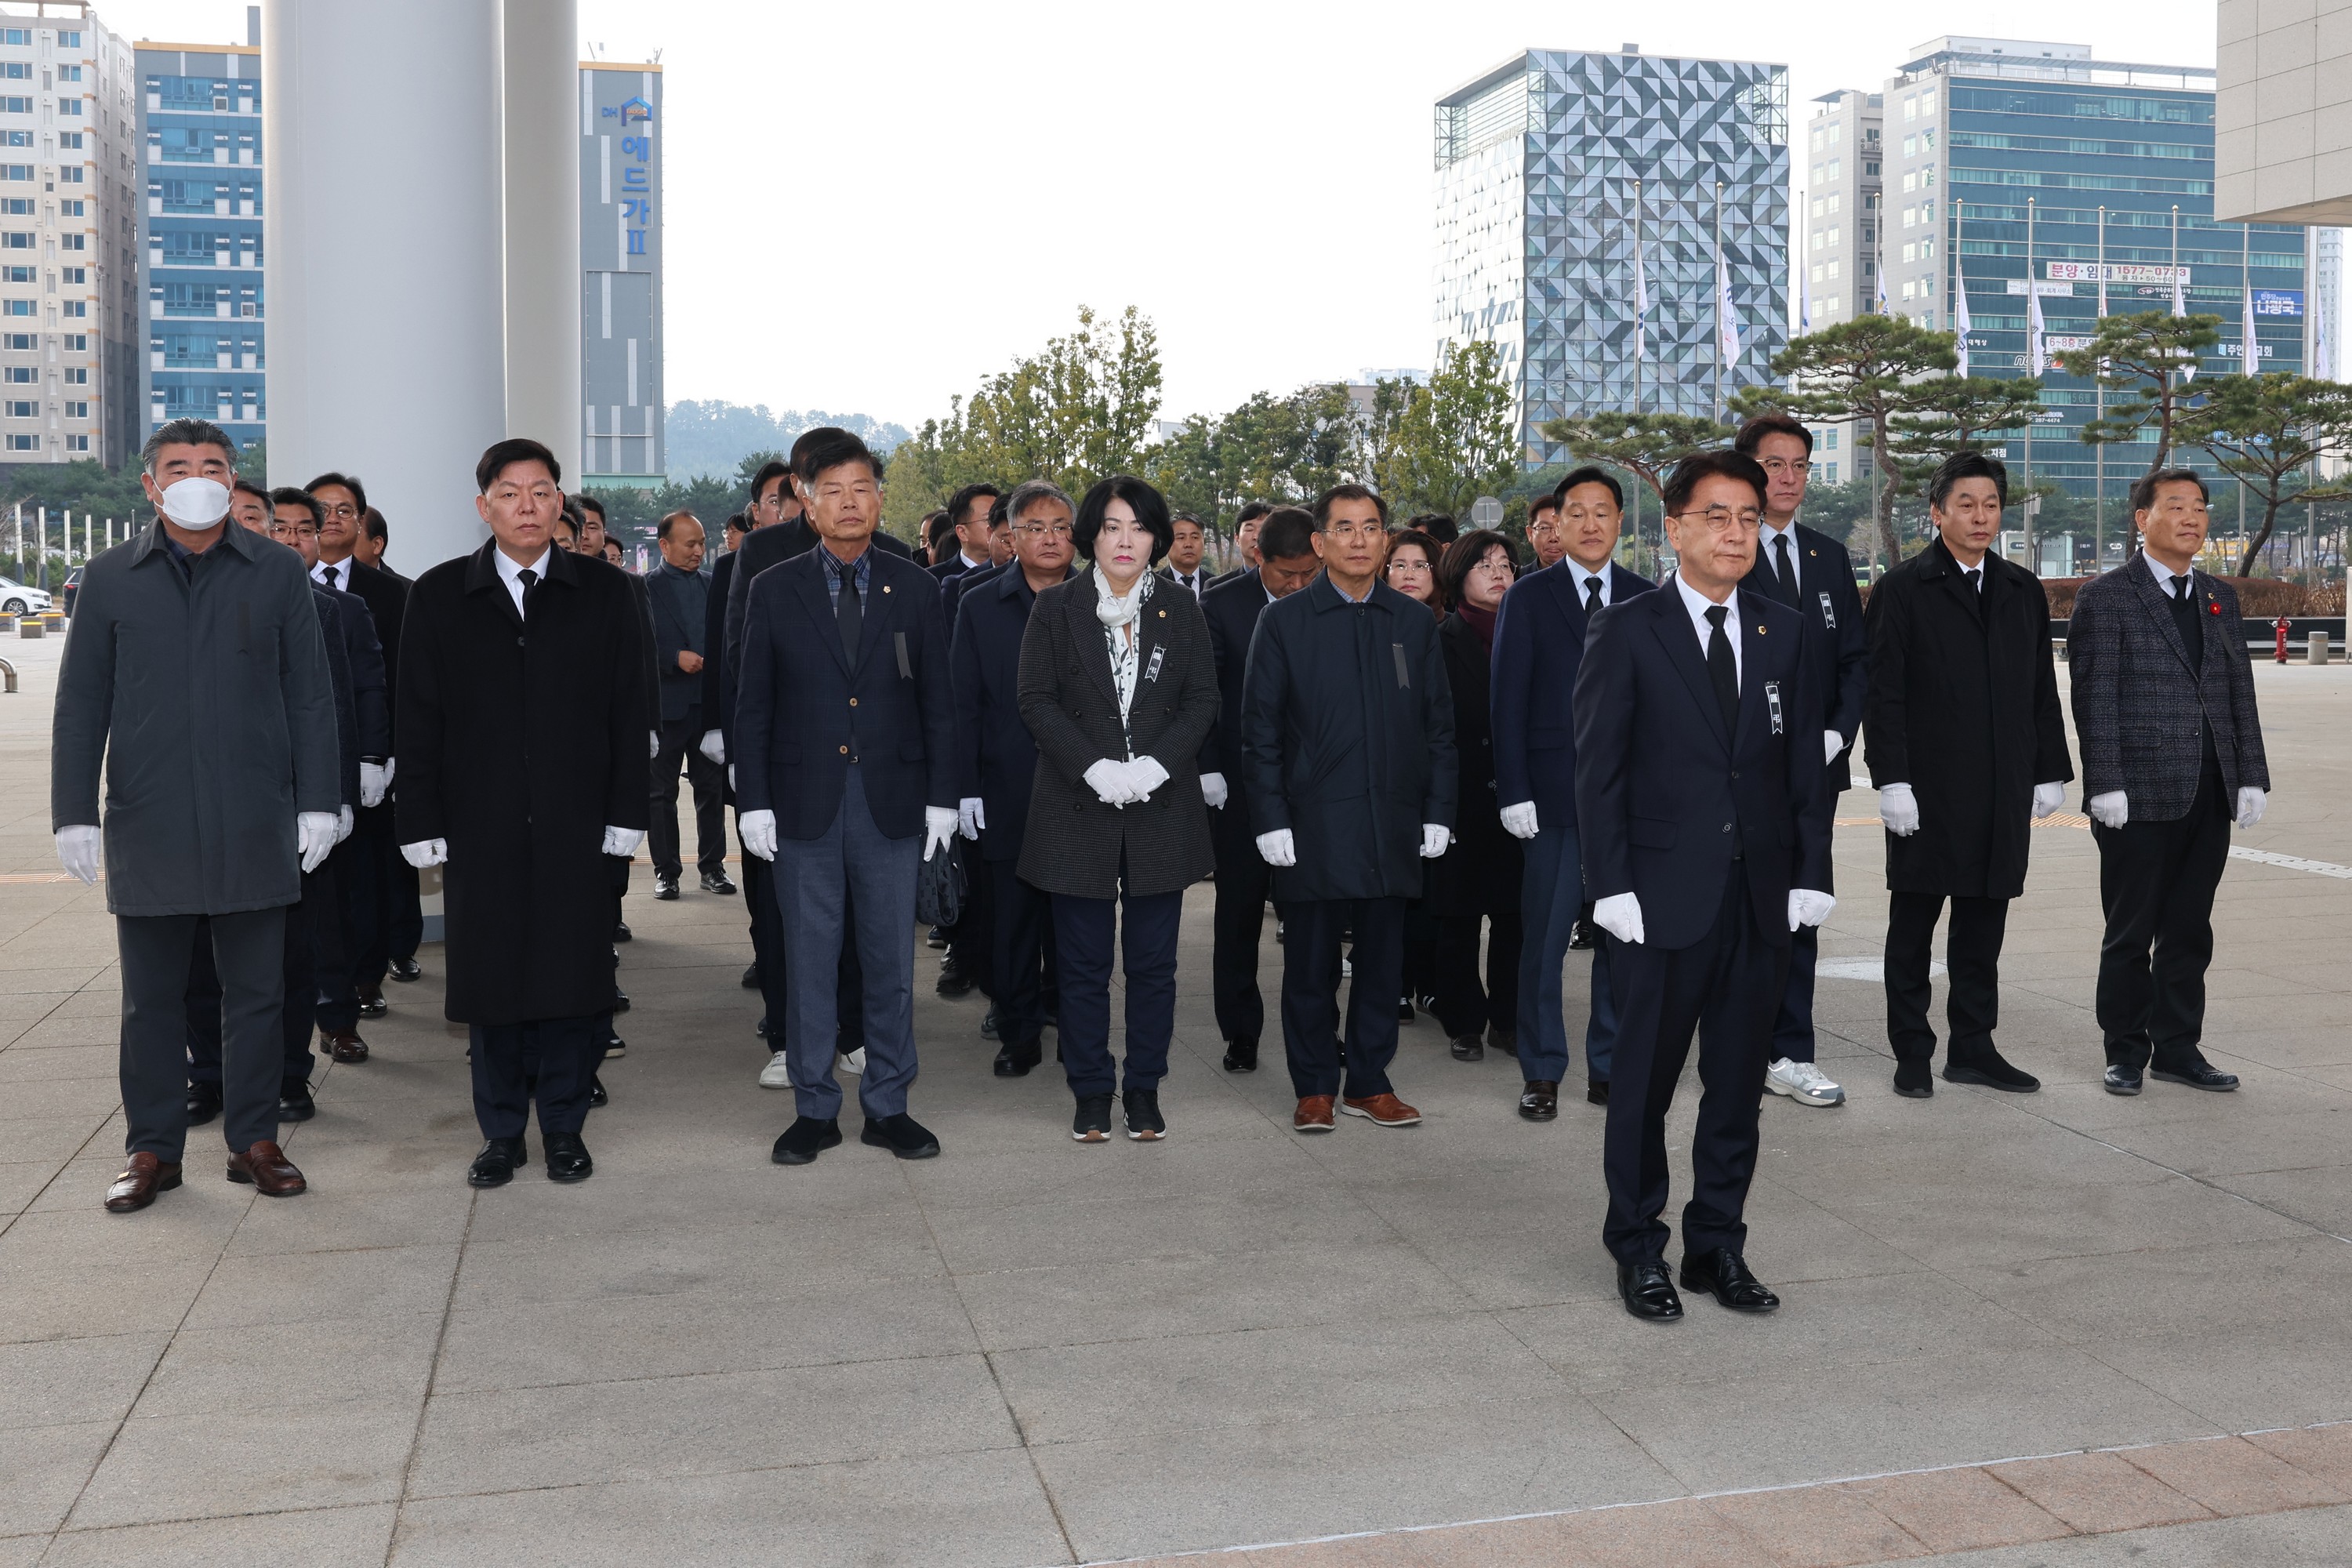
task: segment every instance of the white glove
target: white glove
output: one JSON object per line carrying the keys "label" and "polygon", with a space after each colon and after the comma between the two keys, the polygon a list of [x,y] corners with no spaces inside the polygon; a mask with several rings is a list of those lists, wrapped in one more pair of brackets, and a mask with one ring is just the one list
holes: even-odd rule
{"label": "white glove", "polygon": [[448,847],[445,838],[434,838],[400,846],[400,851],[403,857],[412,867],[420,870],[447,862]]}
{"label": "white glove", "polygon": [[1885,827],[1898,837],[1907,837],[1916,832],[1920,826],[1919,811],[1910,785],[1906,783],[1885,785],[1880,791],[1879,815]]}
{"label": "white glove", "polygon": [[2036,818],[2046,817],[2064,804],[2064,791],[2063,783],[2053,782],[2035,784],[2033,793],[2032,814]]}
{"label": "white glove", "polygon": [[1845,741],[1841,732],[1832,729],[1824,731],[1824,765],[1832,764],[1845,748]]}
{"label": "white glove", "polygon": [[1204,802],[1210,809],[1223,809],[1229,798],[1229,791],[1226,780],[1221,773],[1210,773],[1200,776]]}
{"label": "white glove", "polygon": [[1156,758],[1147,754],[1124,764],[1126,774],[1136,800],[1142,801],[1170,778],[1168,771]]}
{"label": "white glove", "polygon": [[2242,786],[2238,793],[2237,826],[2242,829],[2250,829],[2259,824],[2266,810],[2266,791],[2256,786]]}
{"label": "white glove", "polygon": [[662,743],[658,731],[649,731],[649,760],[658,759]]}
{"label": "white glove", "polygon": [[339,807],[337,817],[337,827],[335,842],[339,845],[351,836],[355,823],[353,808],[347,804]]}
{"label": "white glove", "polygon": [[1788,908],[1789,929],[1793,933],[1801,926],[1821,926],[1835,908],[1835,898],[1824,892],[1801,889],[1793,889],[1790,891]]}
{"label": "white glove", "polygon": [[1444,855],[1452,840],[1452,830],[1441,825],[1424,824],[1421,853],[1422,858],[1433,858]]}
{"label": "white glove", "polygon": [[1525,840],[1533,838],[1538,833],[1538,810],[1533,801],[1503,806],[1500,811],[1501,825],[1515,837]]}
{"label": "white glove", "polygon": [[313,871],[322,863],[338,841],[338,830],[341,819],[340,813],[306,813],[298,814],[298,847],[300,868],[306,874]]}
{"label": "white glove", "polygon": [[765,860],[772,861],[776,857],[778,837],[775,815],[772,810],[755,810],[740,814],[738,821],[738,834],[745,852]]}
{"label": "white glove", "polygon": [[730,791],[736,787],[736,768],[734,763],[727,763],[727,781],[728,786]]}
{"label": "white glove", "polygon": [[1292,868],[1297,863],[1294,834],[1292,829],[1283,828],[1258,836],[1255,842],[1262,858],[1270,867]]}
{"label": "white glove", "polygon": [[927,860],[951,842],[959,828],[959,814],[956,808],[927,805],[925,809],[926,840],[922,859]]}
{"label": "white glove", "polygon": [[2129,819],[2126,791],[2111,791],[2091,798],[2085,804],[2088,814],[2100,824],[2112,829],[2123,827]]}
{"label": "white glove", "polygon": [[980,797],[965,797],[960,800],[958,809],[959,829],[964,837],[975,841],[985,828],[984,801]]}
{"label": "white glove", "polygon": [[60,863],[68,873],[85,884],[93,885],[98,878],[101,840],[100,829],[97,826],[71,825],[57,830],[56,840]]}
{"label": "white glove", "polygon": [[1134,793],[1134,784],[1125,763],[1105,758],[1090,765],[1081,776],[1105,804],[1119,807],[1143,797]]}
{"label": "white glove", "polygon": [[393,763],[389,760],[383,764],[362,761],[360,765],[361,785],[360,805],[372,809],[381,805],[385,797],[393,778]]}
{"label": "white glove", "polygon": [[602,849],[605,855],[626,858],[632,857],[645,837],[645,831],[607,825],[604,828]]}
{"label": "white glove", "polygon": [[727,762],[724,735],[721,730],[714,728],[706,731],[699,741],[699,750],[706,759],[716,764],[725,765]]}
{"label": "white glove", "polygon": [[1593,918],[1595,922],[1622,942],[1637,944],[1643,942],[1645,932],[1637,895],[1631,891],[1604,898],[1596,902]]}

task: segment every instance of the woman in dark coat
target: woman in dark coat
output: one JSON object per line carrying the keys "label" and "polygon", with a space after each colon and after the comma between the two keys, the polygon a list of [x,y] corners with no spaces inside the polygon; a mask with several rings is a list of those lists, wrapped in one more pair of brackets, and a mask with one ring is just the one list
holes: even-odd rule
{"label": "woman in dark coat", "polygon": [[[1390,535],[1382,578],[1389,587],[1425,606],[1435,618],[1443,619],[1448,604],[1438,584],[1438,566],[1444,551],[1434,535],[1420,525],[1452,523],[1440,514],[1423,514]],[[1403,993],[1398,1005],[1401,1022],[1413,1021],[1415,1000],[1432,1007],[1437,985],[1438,922],[1424,899],[1412,900],[1408,905],[1403,942]]]}
{"label": "woman in dark coat", "polygon": [[1022,640],[1017,700],[1039,751],[1018,876],[1052,898],[1058,977],[1060,1050],[1076,1105],[1072,1137],[1086,1143],[1108,1141],[1113,1091],[1122,1088],[1109,1046],[1109,984],[1118,900],[1125,900],[1126,1059],[1122,1098],[1129,1138],[1155,1142],[1167,1132],[1157,1098],[1172,1036],[1177,946],[1183,889],[1209,874],[1214,863],[1196,755],[1219,714],[1220,698],[1207,625],[1194,595],[1172,589],[1150,570],[1173,542],[1166,500],[1144,481],[1121,475],[1098,482],[1082,500],[1075,523],[1075,547],[1093,569],[1039,594]]}
{"label": "woman in dark coat", "polygon": [[[1517,552],[1505,534],[1478,529],[1446,549],[1438,572],[1439,590],[1455,608],[1438,627],[1454,710],[1460,786],[1456,840],[1446,854],[1431,862],[1423,905],[1437,921],[1435,1011],[1457,1060],[1481,1060],[1486,1044],[1506,1054],[1515,1053],[1520,940],[1521,846],[1500,824],[1489,706],[1489,677],[1493,637],[1501,598],[1517,578]],[[1486,927],[1486,984],[1480,984],[1479,954],[1482,921]]]}

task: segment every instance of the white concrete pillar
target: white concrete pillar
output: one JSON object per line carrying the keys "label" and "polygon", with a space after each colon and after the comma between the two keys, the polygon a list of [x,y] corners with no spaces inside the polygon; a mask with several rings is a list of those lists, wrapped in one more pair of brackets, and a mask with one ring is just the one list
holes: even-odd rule
{"label": "white concrete pillar", "polygon": [[360,5],[348,0],[272,0],[263,14],[270,482],[299,484],[329,468],[357,474],[390,523],[390,563],[409,576],[476,547],[486,535],[474,509],[473,465],[483,448],[506,434],[499,0],[405,0],[398,5]]}
{"label": "white concrete pillar", "polygon": [[544,441],[560,458],[567,489],[576,488],[583,466],[582,264],[580,238],[579,147],[580,83],[576,0],[504,0],[507,432]]}

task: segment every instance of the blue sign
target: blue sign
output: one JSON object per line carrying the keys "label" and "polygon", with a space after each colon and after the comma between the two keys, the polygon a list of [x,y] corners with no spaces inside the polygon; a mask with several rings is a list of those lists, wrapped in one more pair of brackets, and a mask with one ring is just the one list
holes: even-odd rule
{"label": "blue sign", "polygon": [[2252,290],[2252,310],[2257,319],[2290,318],[2298,320],[2304,316],[2304,292],[2296,289],[2274,289],[2256,288]]}

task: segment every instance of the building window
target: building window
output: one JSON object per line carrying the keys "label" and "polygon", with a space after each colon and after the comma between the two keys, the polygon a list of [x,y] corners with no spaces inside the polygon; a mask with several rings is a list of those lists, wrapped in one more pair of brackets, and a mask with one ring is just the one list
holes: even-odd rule
{"label": "building window", "polygon": [[63,115],[77,117],[81,116],[83,110],[83,100],[78,97],[60,98],[58,105],[58,112]]}
{"label": "building window", "polygon": [[[62,82],[79,82],[83,79],[82,67],[72,64],[63,64],[57,68],[57,79]],[[79,42],[77,34],[61,35],[61,43],[66,47],[75,47]]]}
{"label": "building window", "polygon": [[83,133],[79,132],[65,132],[58,134],[58,144],[61,149],[79,151],[84,148]]}
{"label": "building window", "polygon": [[[60,47],[77,49],[82,46],[82,34],[78,30],[61,30],[58,35],[58,43]],[[79,79],[79,70],[78,67],[64,68],[72,70],[74,74],[71,79]]]}
{"label": "building window", "polygon": [[1830,461],[1827,466],[1827,482],[1832,485],[1838,484],[1838,464],[1834,461]]}
{"label": "building window", "polygon": [[19,114],[28,114],[32,112],[32,100],[26,96],[0,96],[0,113]]}
{"label": "building window", "polygon": [[36,268],[29,265],[9,265],[0,268],[0,281],[28,284],[36,281]]}
{"label": "building window", "polygon": [[67,401],[64,405],[65,417],[76,419],[86,419],[89,417],[89,404],[86,401]]}
{"label": "building window", "polygon": [[73,251],[83,251],[89,248],[87,234],[68,233],[59,236],[60,249]]}
{"label": "building window", "polygon": [[10,332],[0,336],[0,348],[10,351],[29,352],[37,350],[38,346],[37,339],[35,334],[20,332]]}
{"label": "building window", "polygon": [[37,384],[38,372],[35,366],[11,365],[0,371],[0,381],[14,384]]}
{"label": "building window", "polygon": [[36,300],[12,299],[0,301],[0,315],[27,318],[37,316]]}
{"label": "building window", "polygon": [[40,450],[40,439],[37,434],[11,434],[6,437],[6,449],[10,451],[35,452]]}
{"label": "building window", "polygon": [[1839,448],[1839,432],[1833,427],[1825,432],[1824,440],[1824,450],[1833,452]]}
{"label": "building window", "polygon": [[29,61],[8,61],[0,63],[0,79],[21,80],[30,81],[32,77],[32,67]]}
{"label": "building window", "polygon": [[61,302],[61,315],[69,318],[86,318],[89,312],[87,300],[68,300]]}
{"label": "building window", "polygon": [[32,400],[10,400],[0,405],[0,413],[10,418],[37,418],[38,412],[38,403]]}
{"label": "building window", "polygon": [[62,338],[62,346],[69,352],[85,353],[89,351],[89,342],[88,335],[83,333],[68,333]]}
{"label": "building window", "polygon": [[88,280],[88,268],[83,267],[64,267],[60,270],[60,280],[66,284],[87,286]]}
{"label": "building window", "polygon": [[91,437],[87,434],[69,434],[65,438],[66,448],[72,452],[89,453],[91,449]]}

